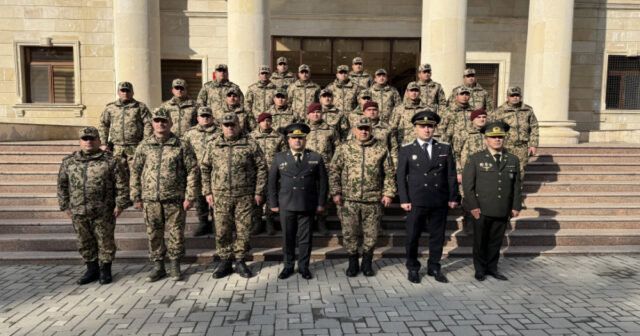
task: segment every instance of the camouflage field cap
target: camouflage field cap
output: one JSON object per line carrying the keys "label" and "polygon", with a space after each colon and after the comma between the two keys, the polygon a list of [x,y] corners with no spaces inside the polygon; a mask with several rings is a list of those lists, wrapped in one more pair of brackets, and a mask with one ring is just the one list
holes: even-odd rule
{"label": "camouflage field cap", "polygon": [[214,69],[217,71],[221,70],[222,71],[227,71],[228,69],[227,65],[225,64],[216,64]]}
{"label": "camouflage field cap", "polygon": [[466,87],[465,86],[461,86],[456,89],[456,94],[458,95],[463,94],[465,93],[470,94],[470,90]]}
{"label": "camouflage field cap", "polygon": [[367,116],[359,118],[355,124],[356,128],[361,128],[365,127],[372,128],[372,121],[370,117],[365,117]]}
{"label": "camouflage field cap", "polygon": [[440,121],[440,117],[435,113],[430,110],[425,110],[415,113],[411,119],[412,124],[417,125],[437,125]]}
{"label": "camouflage field cap", "polygon": [[375,75],[378,76],[376,75],[380,75],[382,74],[387,75],[387,74],[386,70],[381,68],[381,69],[376,70]]}
{"label": "camouflage field cap", "polygon": [[187,84],[185,80],[183,79],[177,78],[172,81],[172,86],[173,88],[177,87],[181,87],[186,88],[187,86]]}
{"label": "camouflage field cap", "polygon": [[164,108],[155,108],[153,111],[152,115],[152,119],[154,120],[159,119],[167,120],[171,121],[171,115],[169,110]]}
{"label": "camouflage field cap", "polygon": [[418,84],[414,82],[410,82],[412,83],[409,83],[407,87],[407,91],[415,90],[419,91],[420,89]]}
{"label": "camouflage field cap", "polygon": [[419,65],[418,71],[422,72],[423,71],[431,71],[431,65],[427,63],[426,63]]}
{"label": "camouflage field cap", "polygon": [[133,85],[129,82],[125,82],[127,81],[118,83],[118,90],[126,89],[131,90],[133,90]]}
{"label": "camouflage field cap", "polygon": [[521,88],[517,86],[513,86],[508,88],[507,93],[508,96],[515,95],[520,95],[521,97],[522,93]]}
{"label": "camouflage field cap", "polygon": [[92,126],[89,126],[84,128],[79,131],[79,138],[82,138],[80,139],[91,137],[95,139],[95,138],[99,138],[99,133],[98,129]]}
{"label": "camouflage field cap", "polygon": [[465,76],[470,75],[474,75],[476,74],[476,70],[473,68],[468,68],[464,70],[463,75]]}
{"label": "camouflage field cap", "polygon": [[370,90],[366,89],[368,90],[363,90],[359,93],[358,97],[362,99],[368,98],[366,99],[371,99],[372,97]]}
{"label": "camouflage field cap", "polygon": [[269,66],[265,65],[261,65],[258,69],[260,74],[267,73],[271,73],[271,68]]}
{"label": "camouflage field cap", "polygon": [[486,136],[489,137],[497,137],[501,136],[502,137],[506,136],[506,133],[509,131],[510,127],[509,125],[505,123],[500,121],[496,121],[488,124],[482,127],[480,131],[482,133]]}
{"label": "camouflage field cap", "polygon": [[339,72],[343,71],[348,72],[349,70],[348,66],[346,65],[339,65],[337,68],[337,72]]}
{"label": "camouflage field cap", "polygon": [[277,64],[288,64],[287,58],[285,57],[279,57],[277,60]]}
{"label": "camouflage field cap", "polygon": [[239,120],[236,114],[234,113],[225,113],[222,117],[221,123],[224,125],[227,125],[232,124],[237,125],[239,124]]}
{"label": "camouflage field cap", "polygon": [[306,71],[310,72],[310,67],[308,65],[304,64],[303,64],[299,66],[298,71],[299,72]]}
{"label": "camouflage field cap", "polygon": [[227,89],[225,93],[225,96],[230,96],[228,95],[235,94],[236,96],[240,96],[239,95],[238,89],[234,87],[231,87]]}
{"label": "camouflage field cap", "polygon": [[288,95],[287,90],[285,88],[279,87],[281,88],[276,89],[274,96],[281,96],[286,98]]}
{"label": "camouflage field cap", "polygon": [[326,88],[320,91],[319,96],[333,96],[333,95],[332,91]]}
{"label": "camouflage field cap", "polygon": [[284,134],[289,137],[294,138],[302,138],[307,136],[307,135],[310,131],[310,127],[307,125],[303,123],[295,123],[288,125],[284,130]]}
{"label": "camouflage field cap", "polygon": [[352,64],[359,64],[357,63],[362,64],[363,62],[363,61],[361,57],[355,57],[354,59],[353,57]]}
{"label": "camouflage field cap", "polygon": [[210,107],[205,106],[203,107],[199,107],[198,110],[198,116],[203,116],[207,115],[211,116],[213,115],[212,111]]}

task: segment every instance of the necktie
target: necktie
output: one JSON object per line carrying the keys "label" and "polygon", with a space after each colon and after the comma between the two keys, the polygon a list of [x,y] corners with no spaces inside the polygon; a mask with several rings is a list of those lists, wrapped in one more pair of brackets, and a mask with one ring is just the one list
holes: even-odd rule
{"label": "necktie", "polygon": [[429,160],[431,159],[428,149],[429,143],[423,143],[422,147],[424,152],[425,152],[426,156]]}
{"label": "necktie", "polygon": [[496,161],[499,165],[499,162],[500,164],[501,154],[494,154],[494,156],[496,160]]}
{"label": "necktie", "polygon": [[296,160],[296,165],[299,169],[301,162],[301,158],[302,154],[301,153],[297,153],[295,154]]}

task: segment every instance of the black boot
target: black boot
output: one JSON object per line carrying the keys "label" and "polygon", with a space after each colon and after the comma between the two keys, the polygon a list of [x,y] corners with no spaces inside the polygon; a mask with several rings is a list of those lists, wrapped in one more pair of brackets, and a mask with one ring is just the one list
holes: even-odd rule
{"label": "black boot", "polygon": [[323,214],[317,216],[317,232],[321,234],[322,235],[326,236],[330,233],[329,232],[326,225],[326,216]]}
{"label": "black boot", "polygon": [[108,284],[112,282],[111,265],[111,263],[103,263],[100,265],[99,274],[99,283],[102,284]]}
{"label": "black boot", "polygon": [[99,279],[99,268],[98,261],[91,261],[93,262],[88,262],[86,263],[87,269],[84,275],[78,280],[75,282],[79,285],[82,285],[90,283],[95,281]]}
{"label": "black boot", "polygon": [[250,278],[253,276],[251,271],[246,264],[244,260],[245,259],[241,259],[236,261],[235,266],[235,272],[242,277],[246,278]]}
{"label": "black boot", "polygon": [[193,235],[195,237],[201,236],[213,233],[212,222],[205,218],[199,220],[199,225]]}
{"label": "black boot", "polygon": [[274,223],[272,219],[268,218],[266,221],[266,231],[267,235],[274,235],[275,233],[275,228]]}
{"label": "black boot", "polygon": [[362,261],[361,268],[363,275],[367,276],[368,277],[373,276],[376,274],[375,273],[372,266],[373,252],[364,252],[363,255]]}
{"label": "black boot", "polygon": [[357,253],[349,256],[349,265],[346,271],[346,275],[349,277],[356,277],[359,271],[359,266],[358,262],[359,256]]}
{"label": "black boot", "polygon": [[257,235],[263,232],[264,230],[264,224],[261,219],[257,221],[254,224],[250,233],[252,235]]}
{"label": "black boot", "polygon": [[221,261],[221,262],[213,273],[212,276],[213,278],[217,279],[225,277],[233,273],[232,263],[230,259],[225,259]]}

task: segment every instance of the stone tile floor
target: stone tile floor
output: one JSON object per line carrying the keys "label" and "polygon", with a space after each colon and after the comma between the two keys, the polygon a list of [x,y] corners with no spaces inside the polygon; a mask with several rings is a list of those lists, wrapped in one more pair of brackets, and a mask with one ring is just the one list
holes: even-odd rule
{"label": "stone tile floor", "polygon": [[185,281],[176,282],[166,279],[149,285],[144,280],[150,265],[114,264],[114,284],[101,286],[97,283],[84,286],[75,286],[75,280],[84,272],[81,266],[42,266],[34,265],[0,266],[0,335],[308,335],[371,334],[441,335],[640,335],[640,255],[605,255],[604,256],[512,257],[501,260],[501,271],[511,279],[507,283],[491,278],[481,283],[473,279],[472,260],[451,258],[443,260],[443,268],[451,283],[442,285],[426,275],[418,286],[408,282],[402,259],[376,259],[377,276],[369,278],[343,276],[347,261],[343,259],[317,261],[310,266],[315,278],[308,282],[296,275],[285,281],[276,279],[282,265],[274,262],[257,262],[249,265],[257,276],[247,280],[236,275],[220,280],[211,279],[211,265],[185,265]]}

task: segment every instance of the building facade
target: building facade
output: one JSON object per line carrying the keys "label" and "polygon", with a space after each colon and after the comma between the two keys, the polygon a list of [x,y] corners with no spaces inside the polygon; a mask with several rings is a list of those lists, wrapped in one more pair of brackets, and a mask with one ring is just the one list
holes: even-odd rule
{"label": "building facade", "polygon": [[215,63],[228,63],[230,78],[244,90],[257,79],[258,65],[273,64],[278,56],[287,56],[292,72],[302,63],[311,65],[312,79],[323,86],[333,80],[338,65],[351,63],[352,57],[361,56],[369,73],[385,67],[392,84],[400,89],[413,79],[418,63],[431,63],[433,70],[433,79],[442,83],[447,94],[462,81],[462,70],[469,65],[477,69],[479,82],[492,94],[498,105],[504,102],[507,86],[516,85],[523,87],[523,101],[533,107],[540,122],[542,143],[613,142],[640,142],[640,0],[369,0],[365,1],[311,0],[15,0],[2,2],[0,8],[0,141],[58,139],[69,138],[71,128],[96,124],[106,104],[116,99],[116,83],[128,80],[134,84],[135,98],[155,107],[170,96],[170,81],[177,76],[188,80],[190,96],[195,96],[204,82],[211,80]]}

